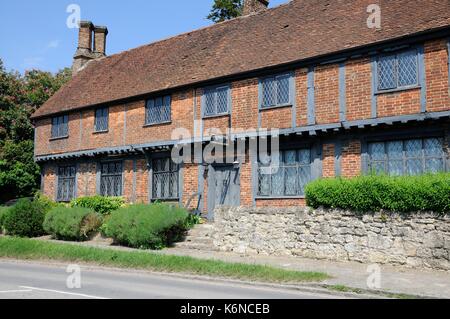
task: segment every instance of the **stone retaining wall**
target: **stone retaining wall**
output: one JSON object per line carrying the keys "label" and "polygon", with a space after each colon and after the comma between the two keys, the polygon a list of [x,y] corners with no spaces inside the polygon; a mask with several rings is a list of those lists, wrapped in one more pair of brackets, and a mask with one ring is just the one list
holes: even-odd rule
{"label": "stone retaining wall", "polygon": [[241,207],[237,208],[218,208],[215,213],[214,245],[221,251],[230,251],[252,255],[258,254],[267,255],[287,255],[330,260],[403,265],[416,268],[428,268],[444,270],[450,270],[450,216],[438,216],[428,213],[413,214],[406,216],[397,214],[383,213],[370,214],[359,216],[347,211],[304,208],[254,208]]}

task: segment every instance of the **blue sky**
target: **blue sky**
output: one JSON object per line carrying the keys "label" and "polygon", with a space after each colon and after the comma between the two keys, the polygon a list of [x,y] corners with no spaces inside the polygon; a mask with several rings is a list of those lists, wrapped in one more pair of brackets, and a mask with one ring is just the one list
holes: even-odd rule
{"label": "blue sky", "polygon": [[[8,1],[0,0],[0,57],[8,70],[16,70],[22,72],[28,69],[36,68],[54,72],[66,66],[71,66],[73,53],[75,53],[78,29],[71,29],[66,26],[66,21],[70,14],[65,11],[70,4],[76,4],[80,6],[82,20],[92,20],[96,25],[106,25],[109,30],[107,42],[107,54],[117,53],[134,47],[198,28],[212,24],[206,18],[212,5],[213,0],[92,0],[20,0]],[[289,0],[270,0],[270,7],[285,3]]]}

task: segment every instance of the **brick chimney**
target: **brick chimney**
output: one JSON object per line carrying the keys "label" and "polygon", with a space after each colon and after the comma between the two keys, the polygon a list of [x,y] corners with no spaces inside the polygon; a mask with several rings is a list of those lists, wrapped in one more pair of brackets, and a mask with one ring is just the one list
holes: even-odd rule
{"label": "brick chimney", "polygon": [[72,74],[74,75],[84,68],[89,61],[106,56],[106,38],[108,31],[106,27],[98,26],[94,26],[93,22],[87,21],[80,21],[79,30],[78,45],[76,53],[75,52],[72,68]]}
{"label": "brick chimney", "polygon": [[98,57],[102,57],[106,56],[106,39],[108,32],[108,31],[107,27],[103,26],[95,26],[94,29],[94,44],[93,51]]}
{"label": "brick chimney", "polygon": [[243,14],[244,16],[256,13],[267,9],[269,4],[269,0],[244,0],[243,10]]}

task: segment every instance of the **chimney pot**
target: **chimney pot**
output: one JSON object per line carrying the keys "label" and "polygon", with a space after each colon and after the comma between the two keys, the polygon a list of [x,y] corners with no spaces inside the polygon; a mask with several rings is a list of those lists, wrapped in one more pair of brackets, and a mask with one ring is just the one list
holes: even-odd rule
{"label": "chimney pot", "polygon": [[93,52],[100,57],[105,56],[106,54],[106,39],[108,32],[108,31],[107,27],[103,26],[95,26],[94,29],[94,45]]}
{"label": "chimney pot", "polygon": [[269,4],[269,0],[244,0],[243,9],[243,16],[248,15],[256,13],[267,9]]}

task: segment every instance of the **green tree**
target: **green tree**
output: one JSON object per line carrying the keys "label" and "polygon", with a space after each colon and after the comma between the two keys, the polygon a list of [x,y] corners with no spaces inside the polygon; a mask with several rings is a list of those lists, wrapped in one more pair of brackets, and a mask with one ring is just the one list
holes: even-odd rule
{"label": "green tree", "polygon": [[237,17],[242,15],[243,0],[214,0],[214,3],[210,13],[206,18],[216,23],[222,22]]}
{"label": "green tree", "polygon": [[23,76],[17,72],[7,72],[0,58],[0,203],[14,198],[30,196],[38,189],[40,174],[39,166],[34,162],[33,155],[33,126],[30,120],[31,114],[50,98],[56,91],[70,79],[71,73],[69,67],[54,74],[37,70],[27,71]]}

